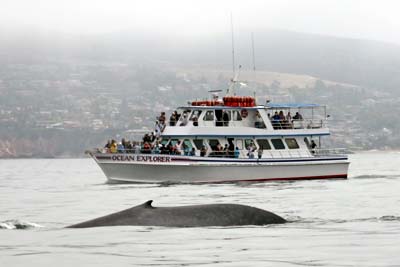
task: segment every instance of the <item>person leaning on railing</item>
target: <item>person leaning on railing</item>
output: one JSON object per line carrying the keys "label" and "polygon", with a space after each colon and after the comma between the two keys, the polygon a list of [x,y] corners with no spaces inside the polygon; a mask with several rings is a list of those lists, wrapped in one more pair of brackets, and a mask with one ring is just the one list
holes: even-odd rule
{"label": "person leaning on railing", "polygon": [[311,145],[310,143],[311,151],[314,155],[316,152],[317,145],[314,140],[311,140]]}

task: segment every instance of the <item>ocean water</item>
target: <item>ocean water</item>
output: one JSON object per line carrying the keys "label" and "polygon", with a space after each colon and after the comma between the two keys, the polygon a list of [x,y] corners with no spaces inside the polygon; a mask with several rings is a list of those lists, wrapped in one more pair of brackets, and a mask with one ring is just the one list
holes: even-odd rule
{"label": "ocean water", "polygon": [[[34,159],[0,160],[0,266],[223,266],[400,266],[400,152],[369,152],[350,155],[350,176],[348,180],[312,181],[202,185],[106,184],[104,175],[91,159]],[[153,206],[170,206],[215,203],[237,203],[253,206],[274,212],[290,221],[286,224],[265,226],[188,228],[142,227],[133,226],[121,227],[106,227],[83,229],[64,229],[63,227],[141,204],[150,199],[154,200]]]}

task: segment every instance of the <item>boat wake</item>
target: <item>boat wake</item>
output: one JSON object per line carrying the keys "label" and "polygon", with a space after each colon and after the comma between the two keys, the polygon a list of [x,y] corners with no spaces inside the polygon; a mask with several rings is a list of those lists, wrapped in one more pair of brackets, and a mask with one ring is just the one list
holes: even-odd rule
{"label": "boat wake", "polygon": [[373,174],[371,175],[361,175],[350,177],[352,179],[371,179],[388,178],[396,178],[400,177],[400,174],[394,175],[385,175]]}
{"label": "boat wake", "polygon": [[40,228],[44,227],[40,225],[35,223],[25,221],[17,220],[5,220],[7,221],[0,222],[0,229],[13,230],[29,229],[34,228]]}

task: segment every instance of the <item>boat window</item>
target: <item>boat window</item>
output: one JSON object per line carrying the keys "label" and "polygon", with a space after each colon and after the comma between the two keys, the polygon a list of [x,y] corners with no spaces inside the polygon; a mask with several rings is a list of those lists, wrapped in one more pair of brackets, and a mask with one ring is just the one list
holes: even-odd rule
{"label": "boat window", "polygon": [[172,146],[174,146],[180,141],[178,139],[171,139],[170,143],[168,143]]}
{"label": "boat window", "polygon": [[271,139],[271,141],[273,145],[276,150],[280,150],[285,149],[284,143],[283,143],[281,139]]}
{"label": "boat window", "polygon": [[201,114],[201,110],[193,110],[192,114],[191,115],[189,120],[193,121],[194,120],[198,120],[198,118],[199,118]]}
{"label": "boat window", "polygon": [[183,121],[185,117],[185,114],[187,119],[188,117],[188,116],[191,112],[191,110],[183,110],[183,111],[179,118],[179,121]]}
{"label": "boat window", "polygon": [[214,111],[212,110],[207,110],[203,119],[205,121],[213,121],[214,119]]}
{"label": "boat window", "polygon": [[216,139],[210,139],[208,142],[212,150],[216,150],[217,146],[219,145],[219,141]]}
{"label": "boat window", "polygon": [[193,146],[190,140],[189,139],[185,139],[183,142],[185,146],[187,146],[189,150],[192,150]]}
{"label": "boat window", "polygon": [[161,142],[161,144],[166,146],[169,141],[169,139],[163,139]]}
{"label": "boat window", "polygon": [[224,110],[223,113],[223,120],[226,121],[230,121],[231,119],[231,111],[229,110]]}
{"label": "boat window", "polygon": [[242,118],[239,111],[237,110],[233,110],[232,113],[232,120],[235,121],[241,121],[242,119]]}
{"label": "boat window", "polygon": [[241,151],[243,148],[243,140],[241,139],[236,139],[236,147],[234,148],[238,147]]}
{"label": "boat window", "polygon": [[197,149],[200,150],[204,144],[203,141],[203,139],[197,139],[193,140],[193,141]]}
{"label": "boat window", "polygon": [[258,139],[257,142],[259,147],[264,150],[270,150],[271,148],[269,141],[266,139]]}
{"label": "boat window", "polygon": [[246,150],[251,144],[254,144],[253,139],[245,139],[244,141]]}
{"label": "boat window", "polygon": [[191,141],[188,139],[184,139],[181,145],[181,150],[183,151],[184,155],[189,155],[189,152],[192,151],[193,146],[192,145]]}
{"label": "boat window", "polygon": [[287,138],[286,137],[285,142],[287,145],[289,149],[298,149],[299,147],[298,143],[297,143],[296,139],[292,138]]}

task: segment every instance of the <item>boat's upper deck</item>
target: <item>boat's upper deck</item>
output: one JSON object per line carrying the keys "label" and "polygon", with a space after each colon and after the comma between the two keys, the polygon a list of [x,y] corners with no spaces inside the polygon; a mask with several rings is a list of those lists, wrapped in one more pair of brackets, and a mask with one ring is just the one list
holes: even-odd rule
{"label": "boat's upper deck", "polygon": [[236,136],[285,135],[328,135],[326,107],[314,104],[274,104],[246,106],[228,106],[221,102],[214,101],[214,105],[192,105],[205,102],[197,101],[187,106],[179,107],[166,121],[166,127],[163,131],[163,136],[172,136],[195,135],[201,136],[212,135]]}

